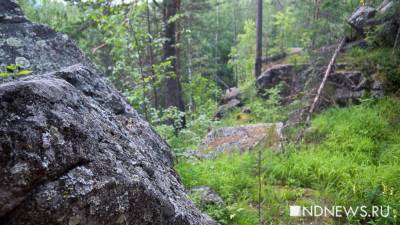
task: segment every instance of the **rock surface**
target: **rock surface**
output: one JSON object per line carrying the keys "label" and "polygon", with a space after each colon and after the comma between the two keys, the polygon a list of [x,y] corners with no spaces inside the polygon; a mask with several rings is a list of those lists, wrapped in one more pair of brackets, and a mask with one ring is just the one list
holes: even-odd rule
{"label": "rock surface", "polygon": [[225,104],[234,99],[240,100],[241,96],[241,93],[239,89],[240,88],[234,87],[227,89],[225,94],[222,96],[221,101],[222,104]]}
{"label": "rock surface", "polygon": [[18,56],[26,59],[34,75],[15,79],[9,78],[0,82],[0,225],[75,225],[79,224],[92,225],[126,224],[137,225],[193,225],[216,224],[206,216],[200,213],[187,198],[185,191],[172,167],[172,159],[169,147],[142,117],[129,106],[117,91],[111,87],[68,37],[57,33],[44,26],[32,24],[24,18],[17,4],[10,0],[2,0],[0,7],[0,32],[2,36],[0,46],[0,64],[7,65],[15,62]]}
{"label": "rock surface", "polygon": [[370,20],[375,16],[376,12],[377,12],[375,8],[368,6],[361,6],[349,17],[348,22],[351,26],[359,32],[362,33],[364,33],[364,28],[371,22]]}
{"label": "rock surface", "polygon": [[[257,78],[256,83],[256,87],[260,90],[264,90],[272,88],[280,84],[284,84],[284,86],[289,86],[298,89],[292,85],[298,86],[299,81],[298,78],[300,77],[295,74],[299,74],[307,68],[307,65],[282,64],[281,64],[272,66],[265,71]],[[284,97],[291,95],[294,90],[284,88],[281,93]]]}
{"label": "rock surface", "polygon": [[222,119],[227,113],[228,112],[234,109],[243,105],[243,104],[240,100],[236,99],[231,99],[231,100],[227,102],[228,103],[222,105],[218,107],[217,111],[214,116],[215,119]]}
{"label": "rock surface", "polygon": [[[357,32],[363,36],[368,32],[375,33],[376,31],[376,40],[382,44],[392,47],[394,45],[398,29],[400,25],[400,3],[397,1],[384,0],[376,9],[370,6],[362,6],[356,9],[347,21]],[[376,29],[379,25],[380,29]]]}
{"label": "rock surface", "polygon": [[[275,87],[280,84],[284,84],[281,94],[285,103],[290,103],[296,99],[302,99],[304,102],[313,97],[309,95],[311,90],[319,85],[322,79],[322,71],[314,72],[312,66],[306,65],[297,68],[291,64],[283,64],[274,66],[265,71],[257,80],[256,87],[262,92],[267,89]],[[328,77],[328,81],[323,91],[321,101],[319,105],[321,107],[332,105],[336,105],[345,106],[357,102],[368,93],[372,92],[374,96],[381,96],[383,93],[383,85],[378,85],[379,81],[369,81],[362,72],[353,70],[346,64],[337,64],[335,67],[336,70]]]}
{"label": "rock surface", "polygon": [[194,198],[198,198],[199,202],[202,207],[204,207],[208,205],[218,205],[223,203],[223,201],[222,199],[214,190],[207,186],[200,186],[190,189],[190,195],[194,197]]}
{"label": "rock surface", "polygon": [[244,126],[221,128],[210,132],[205,138],[200,145],[198,150],[204,158],[213,158],[218,155],[222,153],[228,153],[236,151],[244,152],[253,148],[262,142],[268,147],[279,150],[281,144],[282,136],[282,132],[283,124],[279,123],[267,124],[262,123],[260,124],[248,125]]}

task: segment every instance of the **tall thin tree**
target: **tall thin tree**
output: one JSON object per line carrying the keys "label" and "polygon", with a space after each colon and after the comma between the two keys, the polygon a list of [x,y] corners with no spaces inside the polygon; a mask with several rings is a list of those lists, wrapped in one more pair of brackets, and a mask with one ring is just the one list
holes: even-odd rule
{"label": "tall thin tree", "polygon": [[257,7],[256,26],[256,49],[255,68],[255,75],[256,79],[259,75],[260,77],[262,66],[262,38],[263,10],[263,0],[257,0]]}
{"label": "tall thin tree", "polygon": [[152,30],[151,26],[150,13],[150,5],[149,0],[146,0],[146,15],[147,27],[148,39],[147,48],[149,56],[149,60],[151,77],[151,83],[153,94],[154,102],[154,106],[157,110],[158,108],[158,97],[156,87],[156,77],[154,69],[155,59],[154,61],[153,41]]}
{"label": "tall thin tree", "polygon": [[[180,7],[180,0],[163,0],[163,19],[165,36],[166,40],[163,46],[163,61],[171,60],[171,65],[168,71],[168,75],[164,78],[164,107],[176,107],[179,111],[183,112],[185,111],[185,107],[183,99],[182,86],[180,80],[180,75],[178,70],[177,59],[178,55],[177,46],[177,17],[178,11]],[[184,116],[181,120],[181,127],[185,127],[185,119]]]}

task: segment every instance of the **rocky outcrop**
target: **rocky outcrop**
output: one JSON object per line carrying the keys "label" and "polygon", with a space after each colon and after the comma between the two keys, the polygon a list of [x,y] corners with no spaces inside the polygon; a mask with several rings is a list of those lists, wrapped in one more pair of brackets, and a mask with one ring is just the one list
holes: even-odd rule
{"label": "rocky outcrop", "polygon": [[25,66],[31,70],[34,75],[15,79],[11,77],[0,81],[0,225],[34,225],[63,224],[74,225],[80,224],[91,225],[128,224],[147,225],[194,225],[215,224],[210,219],[199,212],[187,198],[185,191],[172,167],[172,159],[169,147],[143,118],[129,106],[117,91],[112,88],[67,36],[56,33],[47,27],[30,23],[23,16],[17,4],[10,0],[2,0],[0,7],[0,32],[2,36],[0,45],[1,65],[9,65],[24,57]]}
{"label": "rocky outcrop", "polygon": [[277,150],[279,150],[281,143],[282,138],[282,133],[283,123],[274,123],[272,124],[258,124],[234,127],[230,127],[222,128],[215,130],[211,131],[205,138],[200,145],[198,149],[199,153],[197,154],[203,158],[213,158],[218,155],[222,153],[228,153],[237,151],[242,152],[253,149],[253,148],[262,143],[267,147]]}
{"label": "rocky outcrop", "polygon": [[[386,45],[393,46],[400,24],[400,3],[395,1],[385,0],[376,8],[369,6],[361,6],[354,11],[352,15],[348,18],[348,22],[360,35],[365,36],[366,32],[376,33],[376,39]],[[376,29],[379,25],[380,29]]]}
{"label": "rocky outcrop", "polygon": [[343,106],[349,105],[352,103],[356,103],[371,90],[369,83],[363,74],[359,71],[338,71],[328,77],[328,81],[325,87],[322,97],[326,104],[335,104]]}
{"label": "rocky outcrop", "polygon": [[[301,100],[305,102],[312,98],[312,90],[322,81],[322,71],[315,71],[312,65],[303,65],[300,67],[290,64],[280,64],[272,67],[265,71],[256,81],[256,85],[262,94],[266,90],[275,87],[280,84],[284,84],[282,86],[281,95],[285,104],[293,102],[295,100]],[[374,96],[378,97],[383,95],[383,85],[377,80],[368,80],[362,72],[354,70],[347,64],[338,64],[335,66],[335,70],[328,78],[327,83],[323,91],[321,101],[318,107],[325,107],[331,105],[345,106],[352,103],[356,103],[363,97],[370,93]]]}
{"label": "rocky outcrop", "polygon": [[286,64],[279,64],[273,66],[269,68],[265,71],[258,77],[256,81],[256,85],[257,89],[263,92],[268,89],[275,87],[281,84],[282,88],[281,93],[282,97],[288,97],[293,94],[299,91],[303,82],[302,77],[297,75],[301,73],[306,69],[307,69],[307,65],[303,64],[302,65]]}

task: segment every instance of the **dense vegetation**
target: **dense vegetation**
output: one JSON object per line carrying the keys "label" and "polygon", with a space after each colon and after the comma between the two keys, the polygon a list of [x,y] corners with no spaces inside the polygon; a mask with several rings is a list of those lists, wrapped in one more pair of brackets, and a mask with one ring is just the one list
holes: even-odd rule
{"label": "dense vegetation", "polygon": [[[203,185],[211,186],[224,200],[223,205],[199,206],[221,224],[295,224],[303,222],[288,216],[288,206],[293,204],[304,205],[319,204],[355,206],[360,205],[388,205],[394,210],[389,218],[362,219],[357,217],[342,221],[324,220],[320,224],[399,224],[400,180],[400,102],[397,97],[400,84],[400,52],[378,42],[372,32],[366,39],[371,44],[368,49],[355,48],[340,57],[339,61],[349,63],[361,71],[378,76],[386,83],[388,96],[379,100],[370,97],[364,98],[361,104],[345,108],[332,107],[314,118],[300,145],[286,144],[284,153],[277,154],[260,145],[252,151],[243,154],[223,155],[213,160],[189,160],[181,157],[187,150],[196,149],[204,135],[212,129],[243,124],[284,121],[293,108],[281,105],[280,87],[268,90],[268,100],[256,94],[254,71],[256,41],[255,0],[217,0],[179,1],[176,14],[166,19],[162,1],[111,1],[103,0],[91,1],[21,0],[26,14],[34,21],[47,24],[57,30],[69,34],[127,98],[131,105],[147,118],[171,146],[177,160],[176,169],[187,188]],[[265,56],[275,55],[296,47],[304,49],[302,54],[286,58],[288,62],[305,63],[312,57],[313,50],[335,43],[344,34],[353,31],[344,21],[359,4],[359,0],[294,1],[286,0],[264,0],[263,44]],[[240,109],[234,110],[219,121],[213,119],[221,95],[226,88],[238,86],[242,92],[245,105],[251,109],[252,114],[243,114]],[[179,81],[184,106],[169,104],[163,97],[168,94],[168,83],[170,79]],[[176,27],[175,56],[165,55],[166,36],[162,28],[173,23]],[[257,174],[257,154],[262,151],[262,174]],[[262,212],[260,219],[257,210],[261,190]],[[374,6],[382,1],[369,1]],[[198,203],[195,195],[191,197]],[[260,191],[259,179],[262,183]]]}
{"label": "dense vegetation", "polygon": [[[389,205],[398,211],[400,195],[397,189],[400,185],[398,177],[400,170],[399,166],[400,120],[400,103],[398,99],[388,98],[378,101],[368,100],[360,105],[344,109],[330,109],[313,120],[312,127],[306,134],[305,143],[300,146],[287,146],[285,154],[276,154],[269,151],[264,151],[262,181],[263,214],[262,219],[272,224],[294,224],[301,221],[288,217],[288,205],[298,204],[300,205],[325,204],[355,206],[360,205]],[[202,185],[207,185],[214,188],[225,200],[225,206],[218,208],[213,207],[205,209],[223,224],[258,224],[257,211],[255,206],[258,198],[258,183],[254,178],[257,174],[257,161],[255,151],[246,154],[224,155],[216,160],[196,161],[184,161],[177,164],[177,169],[187,187]],[[393,213],[391,218],[379,219],[369,224],[396,224],[400,221]],[[349,218],[349,224],[358,224],[359,218]]]}

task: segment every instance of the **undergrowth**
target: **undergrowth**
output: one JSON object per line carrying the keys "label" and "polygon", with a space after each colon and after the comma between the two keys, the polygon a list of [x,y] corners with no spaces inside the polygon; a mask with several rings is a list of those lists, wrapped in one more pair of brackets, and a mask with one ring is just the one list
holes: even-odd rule
{"label": "undergrowth", "polygon": [[[274,153],[268,150],[263,151],[262,220],[267,224],[297,224],[301,221],[288,217],[288,206],[292,204],[307,205],[315,204],[353,206],[366,205],[390,206],[392,210],[388,218],[349,218],[340,224],[396,224],[400,223],[397,216],[400,209],[400,193],[398,189],[400,185],[400,100],[388,97],[384,99],[366,101],[359,105],[346,108],[333,108],[328,110],[315,118],[312,123],[312,128],[307,131],[305,140],[300,147],[286,146],[286,153]],[[224,200],[224,206],[211,206],[202,209],[222,224],[241,225],[247,225],[258,224],[257,210],[258,188],[256,176],[256,149],[248,153],[229,155],[222,155],[217,160],[194,161],[181,161],[175,166],[187,188],[202,185],[210,186],[219,193]],[[320,223],[327,224],[338,224],[328,220]],[[311,137],[316,135],[321,138],[315,142]]]}

